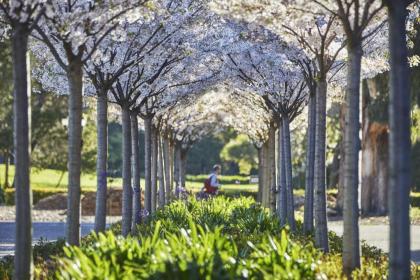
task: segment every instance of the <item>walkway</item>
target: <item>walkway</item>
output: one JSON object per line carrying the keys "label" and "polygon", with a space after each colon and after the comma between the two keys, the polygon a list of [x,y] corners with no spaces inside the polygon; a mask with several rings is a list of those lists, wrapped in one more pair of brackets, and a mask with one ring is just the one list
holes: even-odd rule
{"label": "walkway", "polygon": [[[362,224],[360,227],[360,239],[366,241],[370,245],[380,248],[386,252],[390,251],[389,250],[389,225],[371,225]],[[420,225],[411,225],[411,259],[417,263],[420,263]],[[342,221],[330,221],[328,224],[329,230],[336,232],[340,237],[343,233],[343,226]]]}
{"label": "walkway", "polygon": [[[51,241],[58,240],[56,239],[65,237],[65,222],[34,222],[33,225],[33,244],[35,244],[42,238]],[[15,224],[14,222],[0,222],[0,257],[14,253]],[[94,223],[81,223],[81,232],[82,236],[86,235],[92,231],[94,227]]]}

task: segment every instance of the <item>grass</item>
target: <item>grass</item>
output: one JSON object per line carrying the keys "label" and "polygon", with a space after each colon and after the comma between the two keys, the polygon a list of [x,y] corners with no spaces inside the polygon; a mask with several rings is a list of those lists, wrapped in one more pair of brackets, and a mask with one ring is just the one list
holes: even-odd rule
{"label": "grass", "polygon": [[[31,173],[31,183],[32,189],[46,189],[55,188],[58,190],[66,189],[68,182],[68,173],[66,170],[63,174],[61,171],[50,169],[41,169],[32,168]],[[257,192],[257,184],[227,184],[222,187],[225,192]],[[87,191],[96,189],[96,174],[92,173],[82,173],[81,182],[82,189]],[[186,188],[195,192],[199,191],[203,185],[203,182],[198,182],[186,181]],[[117,187],[117,188],[122,186],[122,178],[108,178],[108,187]],[[0,184],[4,184],[5,165],[0,163]],[[9,173],[9,184],[12,183],[15,171],[14,166],[10,166]],[[144,179],[141,179],[141,185],[144,186]]]}
{"label": "grass", "polygon": [[[62,172],[58,170],[48,169],[43,169],[31,168],[31,184],[32,188],[67,188],[68,180],[68,171]],[[83,173],[81,177],[81,185],[83,189],[96,189],[96,174]],[[4,183],[5,165],[0,163],[0,181],[2,185]],[[15,169],[13,165],[9,168],[9,184],[11,184],[13,180]],[[113,178],[112,186],[120,186],[122,181],[118,178]],[[61,183],[60,180],[61,175],[62,176]]]}

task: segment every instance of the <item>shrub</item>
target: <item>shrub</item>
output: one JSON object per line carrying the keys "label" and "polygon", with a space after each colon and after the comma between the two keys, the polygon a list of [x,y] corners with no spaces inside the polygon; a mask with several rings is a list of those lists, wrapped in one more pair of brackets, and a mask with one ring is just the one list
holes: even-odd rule
{"label": "shrub", "polygon": [[0,279],[7,280],[12,279],[13,275],[13,264],[14,260],[13,256],[6,256],[2,258],[0,258]]}
{"label": "shrub", "polygon": [[[51,279],[55,267],[54,260],[57,256],[63,256],[63,249],[65,245],[65,239],[58,239],[57,241],[49,242],[46,240],[41,238],[33,247],[33,256],[35,267],[35,272],[36,279]],[[14,256],[9,255],[2,258],[0,258],[0,279],[5,280],[12,279],[13,273]]]}
{"label": "shrub", "polygon": [[176,233],[165,233],[163,237],[161,233],[160,222],[156,223],[153,235],[137,239],[132,237],[126,238],[116,237],[110,232],[105,235],[95,236],[95,241],[92,246],[83,248],[75,247],[65,248],[66,258],[59,259],[59,270],[55,276],[59,279],[179,279],[222,279],[247,278],[272,279],[276,278],[287,279],[310,279],[315,277],[316,261],[318,254],[311,246],[303,247],[289,240],[284,231],[279,239],[267,235],[260,244],[248,243],[248,247],[241,252],[237,248],[234,241],[222,234],[222,228],[218,227],[211,231],[206,231],[202,226],[196,226],[191,219],[188,228],[180,230]]}

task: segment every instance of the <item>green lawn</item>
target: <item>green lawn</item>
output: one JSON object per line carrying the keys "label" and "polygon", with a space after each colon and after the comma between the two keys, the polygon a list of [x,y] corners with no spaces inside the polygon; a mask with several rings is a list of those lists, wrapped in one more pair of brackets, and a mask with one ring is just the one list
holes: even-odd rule
{"label": "green lawn", "polygon": [[[60,171],[49,169],[45,169],[41,170],[34,168],[31,171],[31,185],[33,189],[42,189],[53,188],[62,189],[67,187],[68,177],[68,172],[63,173]],[[232,184],[224,185],[221,188],[226,192],[257,192],[257,185],[253,184],[244,184],[240,185]],[[96,189],[96,174],[93,173],[89,174],[82,174],[81,181],[82,190],[92,190]],[[199,191],[204,184],[200,182],[191,182],[187,181],[186,186],[188,190]],[[122,187],[122,182],[121,178],[108,178],[108,187]],[[3,185],[4,181],[5,165],[0,164],[0,184]],[[15,169],[14,166],[10,166],[9,175],[9,183],[12,184]],[[141,185],[144,186],[144,179],[141,179]],[[60,183],[60,177],[63,176]]]}

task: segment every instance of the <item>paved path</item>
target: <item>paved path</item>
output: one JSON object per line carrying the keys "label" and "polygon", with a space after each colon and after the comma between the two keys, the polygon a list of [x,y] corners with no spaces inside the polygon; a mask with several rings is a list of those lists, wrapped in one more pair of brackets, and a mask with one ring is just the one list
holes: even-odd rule
{"label": "paved path", "polygon": [[[365,241],[370,245],[376,246],[387,252],[389,251],[389,225],[360,225],[360,239]],[[420,263],[420,225],[411,225],[411,259],[417,263]],[[343,226],[341,220],[336,222],[328,222],[329,229],[335,232],[339,235],[343,235]]]}
{"label": "paved path", "polygon": [[[49,241],[53,241],[65,237],[65,222],[34,222],[33,225],[33,244],[35,244],[39,241],[41,237]],[[14,222],[0,222],[0,257],[6,255],[14,254],[15,223]],[[81,234],[84,235],[88,234],[94,227],[94,223],[82,223],[81,228]]]}

